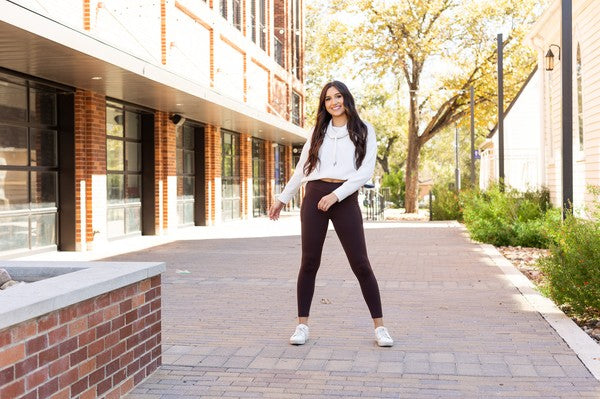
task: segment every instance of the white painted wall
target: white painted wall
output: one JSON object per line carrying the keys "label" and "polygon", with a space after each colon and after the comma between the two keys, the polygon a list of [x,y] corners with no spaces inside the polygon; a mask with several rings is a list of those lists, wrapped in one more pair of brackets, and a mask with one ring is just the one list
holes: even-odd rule
{"label": "white painted wall", "polygon": [[[522,91],[510,110],[505,116],[504,123],[504,162],[505,184],[520,191],[539,188],[541,184],[539,150],[541,129],[540,125],[541,119],[540,115],[541,109],[539,93],[540,71],[538,70],[532,77]],[[492,138],[493,148],[486,150],[482,154],[480,173],[480,187],[484,189],[489,186],[490,181],[498,181],[499,175],[499,159],[497,155],[499,146],[499,137],[497,130]]]}
{"label": "white painted wall", "polygon": [[[573,0],[573,7],[573,117],[573,196],[575,209],[580,209],[585,205],[590,205],[591,198],[586,192],[587,185],[600,185],[600,60],[598,56],[600,49],[600,2],[593,0]],[[554,205],[560,206],[562,201],[562,171],[561,80],[561,61],[556,60],[555,69],[551,72],[543,71],[541,88],[543,95],[544,129],[543,134],[544,140],[545,178]],[[532,46],[538,50],[540,60],[551,44],[560,43],[560,0],[555,0],[536,24],[529,35]],[[576,53],[578,43],[581,49],[582,69],[582,86],[583,130],[584,134],[583,151],[580,150],[578,109]]]}

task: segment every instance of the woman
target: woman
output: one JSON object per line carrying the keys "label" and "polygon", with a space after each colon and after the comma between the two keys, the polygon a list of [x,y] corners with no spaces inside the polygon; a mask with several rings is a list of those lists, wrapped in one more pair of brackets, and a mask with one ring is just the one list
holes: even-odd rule
{"label": "woman", "polygon": [[353,96],[345,85],[337,80],[325,84],[320,95],[316,124],[311,137],[304,146],[294,173],[282,192],[275,200],[269,211],[270,219],[277,220],[283,207],[295,194],[303,182],[307,182],[301,209],[302,260],[297,283],[298,325],[290,340],[290,344],[303,345],[309,337],[308,318],[323,246],[329,220],[331,220],[354,272],[360,283],[362,293],[373,319],[377,344],[381,346],[393,346],[393,341],[383,323],[379,288],[368,259],[362,222],[362,216],[357,199],[358,189],[372,177],[376,159],[376,140],[373,128],[361,120],[356,110]]}

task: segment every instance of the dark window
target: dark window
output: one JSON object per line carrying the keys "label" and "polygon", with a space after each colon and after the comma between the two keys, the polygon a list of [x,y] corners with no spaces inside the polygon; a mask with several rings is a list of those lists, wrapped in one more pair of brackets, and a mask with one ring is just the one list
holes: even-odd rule
{"label": "dark window", "polygon": [[186,124],[177,128],[176,137],[176,162],[177,184],[177,203],[178,225],[194,225],[194,204],[195,182],[195,128],[188,124]]}
{"label": "dark window", "polygon": [[297,125],[301,125],[300,122],[300,115],[301,111],[300,96],[297,92],[292,92],[292,122]]}
{"label": "dark window", "polygon": [[251,38],[254,43],[256,43],[257,36],[256,35],[257,26],[256,3],[257,0],[250,0],[250,5],[251,13],[250,11],[251,27]]}
{"label": "dark window", "polygon": [[285,169],[285,146],[277,144],[275,148],[274,154],[275,172],[275,194],[281,193],[284,187],[286,182]]}
{"label": "dark window", "polygon": [[51,87],[0,72],[0,252],[14,251],[53,246],[57,244],[58,161],[57,90]]}
{"label": "dark window", "polygon": [[266,50],[266,37],[267,32],[266,17],[266,7],[265,0],[259,0],[259,27],[260,47],[264,50]]}
{"label": "dark window", "polygon": [[257,217],[262,215],[266,215],[266,166],[265,143],[264,141],[253,137],[252,146],[252,166],[253,188],[253,216]]}
{"label": "dark window", "polygon": [[274,38],[274,57],[276,61],[280,66],[285,67],[284,62],[284,49],[283,44],[279,38],[275,37]]}
{"label": "dark window", "polygon": [[222,17],[226,19],[228,18],[227,5],[228,0],[221,0],[220,3],[220,9]]}
{"label": "dark window", "polygon": [[107,237],[112,238],[132,234],[141,234],[141,217],[142,145],[141,122],[142,112],[137,110],[127,108],[120,104],[112,102],[107,102],[106,115],[106,129],[107,141],[106,145],[107,157],[107,199],[108,203],[107,216]]}
{"label": "dark window", "polygon": [[223,131],[222,136],[222,206],[223,220],[239,219],[241,215],[240,200],[240,150],[239,152],[240,139],[239,134],[231,132]]}
{"label": "dark window", "polygon": [[239,30],[241,31],[242,29],[242,11],[241,0],[232,0],[233,25]]}
{"label": "dark window", "polygon": [[300,0],[293,0],[293,4],[292,9],[293,14],[291,19],[292,21],[292,57],[293,55],[292,63],[293,73],[298,79],[302,80],[301,73],[302,72],[300,63],[301,39],[301,27],[300,23],[301,17]]}

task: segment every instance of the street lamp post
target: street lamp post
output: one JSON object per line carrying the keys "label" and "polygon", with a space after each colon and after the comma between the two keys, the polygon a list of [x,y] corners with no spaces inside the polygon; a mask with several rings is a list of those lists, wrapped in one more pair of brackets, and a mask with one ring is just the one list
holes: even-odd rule
{"label": "street lamp post", "polygon": [[456,191],[459,192],[460,190],[460,176],[459,155],[459,133],[458,126],[459,125],[455,124],[455,179]]}
{"label": "street lamp post", "polygon": [[503,36],[501,33],[497,35],[498,67],[498,138],[499,176],[499,182],[501,191],[504,191],[504,182],[505,178],[504,167],[504,129],[503,90]]}
{"label": "street lamp post", "polygon": [[475,123],[474,118],[474,88],[472,85],[470,88],[470,126],[471,150],[470,165],[470,169],[471,187],[474,188],[475,186],[475,158],[474,135],[474,127]]}
{"label": "street lamp post", "polygon": [[562,0],[561,15],[562,30],[561,28],[562,52],[563,57],[561,66],[562,76],[562,199],[563,219],[572,212],[573,194],[573,156],[572,152],[573,128],[573,116],[572,59],[572,0]]}

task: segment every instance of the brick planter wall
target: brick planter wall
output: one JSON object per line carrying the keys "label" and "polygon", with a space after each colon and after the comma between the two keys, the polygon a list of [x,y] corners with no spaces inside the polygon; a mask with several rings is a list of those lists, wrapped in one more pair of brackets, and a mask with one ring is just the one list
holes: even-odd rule
{"label": "brick planter wall", "polygon": [[154,371],[161,363],[161,277],[157,275],[18,324],[11,326],[0,331],[0,398],[66,398],[79,397],[83,399],[100,397],[120,398]]}

